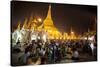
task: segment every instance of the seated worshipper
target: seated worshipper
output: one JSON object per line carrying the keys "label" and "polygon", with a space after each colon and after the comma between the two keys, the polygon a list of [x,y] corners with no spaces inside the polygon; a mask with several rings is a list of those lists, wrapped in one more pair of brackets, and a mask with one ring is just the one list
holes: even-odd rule
{"label": "seated worshipper", "polygon": [[18,41],[14,47],[13,48],[13,52],[17,52],[17,53],[21,52],[21,45],[19,41]]}
{"label": "seated worshipper", "polygon": [[40,52],[41,60],[41,64],[46,64],[46,49],[45,48],[41,48]]}
{"label": "seated worshipper", "polygon": [[35,57],[29,56],[27,59],[27,63],[25,64],[30,65],[37,65],[41,64],[41,59],[39,57]]}
{"label": "seated worshipper", "polygon": [[76,48],[73,48],[72,59],[73,60],[79,60],[79,53]]}
{"label": "seated worshipper", "polygon": [[95,42],[94,48],[93,55],[96,61],[97,59],[97,44]]}
{"label": "seated worshipper", "polygon": [[93,55],[95,53],[93,53],[95,46],[94,47],[94,42],[92,41],[91,40],[89,45],[90,47],[90,54]]}

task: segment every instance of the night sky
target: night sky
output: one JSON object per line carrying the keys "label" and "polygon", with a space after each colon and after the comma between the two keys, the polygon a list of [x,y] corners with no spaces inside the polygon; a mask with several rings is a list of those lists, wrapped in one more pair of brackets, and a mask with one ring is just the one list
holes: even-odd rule
{"label": "night sky", "polygon": [[[52,3],[51,6],[52,10],[51,8],[52,12],[52,19],[54,23],[55,26],[62,32],[68,32],[69,34],[71,26],[73,30],[73,31],[77,33],[77,34],[81,34],[85,32],[87,32],[88,28],[91,30],[93,29],[93,26],[95,22],[95,18],[97,18],[97,6],[81,5],[64,4],[62,4]],[[16,1],[12,1],[11,4],[11,21],[12,29],[15,29],[17,27],[18,21],[21,21],[21,24],[23,24],[23,22],[26,17],[29,18],[30,18],[31,15],[33,15],[33,18],[38,18],[38,17],[42,18],[43,21],[46,18],[48,9],[49,3],[33,2],[26,2]]]}

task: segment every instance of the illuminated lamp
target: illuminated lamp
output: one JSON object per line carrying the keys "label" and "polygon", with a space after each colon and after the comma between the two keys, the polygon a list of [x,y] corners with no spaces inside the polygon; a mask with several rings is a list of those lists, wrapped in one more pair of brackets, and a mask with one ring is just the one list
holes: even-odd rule
{"label": "illuminated lamp", "polygon": [[39,20],[37,21],[42,22],[42,19],[40,18],[37,19]]}
{"label": "illuminated lamp", "polygon": [[94,40],[94,36],[92,36],[87,39],[93,41]]}

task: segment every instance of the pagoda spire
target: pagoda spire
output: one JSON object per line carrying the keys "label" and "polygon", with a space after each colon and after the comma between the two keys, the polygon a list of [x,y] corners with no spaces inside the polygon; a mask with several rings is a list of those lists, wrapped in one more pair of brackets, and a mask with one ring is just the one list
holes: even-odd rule
{"label": "pagoda spire", "polygon": [[88,32],[90,32],[90,29],[88,27]]}
{"label": "pagoda spire", "polygon": [[51,5],[50,3],[47,15],[46,19],[47,18],[51,19]]}
{"label": "pagoda spire", "polygon": [[73,32],[73,30],[71,26],[70,32]]}
{"label": "pagoda spire", "polygon": [[31,14],[31,15],[28,22],[28,28],[30,29],[32,24],[33,18],[33,14]]}
{"label": "pagoda spire", "polygon": [[20,29],[20,20],[18,23],[17,29],[21,30]]}
{"label": "pagoda spire", "polygon": [[49,7],[48,11],[47,16],[44,21],[43,25],[45,26],[43,27],[48,26],[54,26],[53,21],[51,15],[51,5],[49,5]]}
{"label": "pagoda spire", "polygon": [[25,29],[27,28],[27,21],[28,21],[26,17],[22,28]]}

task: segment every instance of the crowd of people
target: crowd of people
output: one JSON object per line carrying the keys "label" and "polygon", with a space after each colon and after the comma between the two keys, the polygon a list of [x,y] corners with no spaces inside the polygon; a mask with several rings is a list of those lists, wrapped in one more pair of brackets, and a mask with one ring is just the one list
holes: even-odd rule
{"label": "crowd of people", "polygon": [[[16,45],[12,51],[14,52],[18,51],[16,52],[22,52],[20,51],[24,52],[23,56],[20,56],[18,60],[19,63],[23,65],[34,65],[47,64],[60,63],[61,60],[65,58],[68,59],[66,58],[73,60],[75,61],[73,62],[76,62],[80,60],[80,53],[84,53],[84,54],[86,53],[90,55],[95,57],[96,59],[97,57],[97,44],[91,41],[85,40],[50,40],[46,42],[40,41],[42,40],[37,40],[37,43],[34,39],[31,43],[24,43],[24,45],[20,45],[22,44],[19,42],[16,43]],[[67,57],[69,53],[70,57],[70,58]],[[23,50],[20,49],[23,48]]]}

